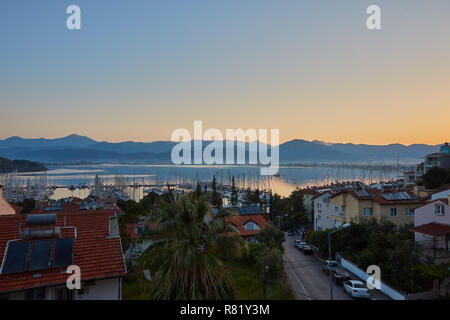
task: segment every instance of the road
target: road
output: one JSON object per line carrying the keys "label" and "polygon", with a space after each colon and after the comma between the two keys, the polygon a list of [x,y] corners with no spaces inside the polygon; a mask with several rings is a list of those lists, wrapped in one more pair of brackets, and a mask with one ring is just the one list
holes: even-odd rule
{"label": "road", "polygon": [[[329,276],[324,273],[321,268],[321,261],[314,255],[306,255],[294,247],[295,237],[286,235],[286,240],[283,245],[285,249],[284,257],[284,262],[285,271],[293,293],[298,300],[330,300]],[[335,300],[351,300],[354,299],[344,292],[343,287],[332,283],[333,287],[333,295]],[[370,290],[372,300],[389,300],[390,298],[377,290]],[[354,280],[359,280],[356,276],[345,270]]]}

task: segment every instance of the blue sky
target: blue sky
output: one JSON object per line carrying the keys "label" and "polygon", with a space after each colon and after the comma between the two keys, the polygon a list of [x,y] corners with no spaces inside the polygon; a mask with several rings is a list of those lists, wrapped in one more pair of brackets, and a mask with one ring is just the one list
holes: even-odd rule
{"label": "blue sky", "polygon": [[[193,120],[204,120],[204,127],[229,128],[279,128],[282,141],[296,138],[373,143],[412,142],[439,143],[450,137],[450,129],[444,119],[449,119],[450,55],[450,2],[446,0],[423,1],[413,0],[402,1],[246,0],[211,1],[201,0],[156,1],[48,0],[44,1],[2,0],[0,4],[0,35],[2,42],[0,53],[0,139],[15,135],[27,137],[60,137],[74,132],[100,140],[118,141],[131,140],[140,141],[167,140],[175,128],[192,128]],[[366,27],[366,7],[373,3],[381,5],[383,31],[368,31]],[[80,5],[82,14],[82,29],[71,31],[66,28],[66,7],[72,4]],[[440,115],[424,125],[423,112]]]}

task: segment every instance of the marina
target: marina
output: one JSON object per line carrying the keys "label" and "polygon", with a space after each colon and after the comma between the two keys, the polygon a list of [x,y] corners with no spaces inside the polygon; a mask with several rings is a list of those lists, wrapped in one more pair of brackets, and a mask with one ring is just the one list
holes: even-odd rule
{"label": "marina", "polygon": [[50,199],[56,200],[69,197],[86,198],[90,195],[127,200],[128,199],[140,200],[149,192],[163,193],[167,191],[168,186],[176,193],[183,193],[195,190],[197,182],[208,189],[215,174],[218,186],[225,193],[229,191],[233,176],[238,190],[259,189],[262,193],[271,191],[282,196],[287,196],[297,188],[303,188],[311,186],[322,186],[351,181],[361,181],[367,184],[397,180],[401,178],[400,171],[396,165],[381,164],[377,165],[317,165],[311,166],[289,165],[281,166],[277,176],[261,176],[258,166],[245,165],[241,166],[213,166],[203,165],[199,166],[157,165],[94,164],[75,166],[49,166],[46,172],[0,174],[0,182],[5,188],[5,195],[11,202],[19,202],[31,197],[37,200]]}

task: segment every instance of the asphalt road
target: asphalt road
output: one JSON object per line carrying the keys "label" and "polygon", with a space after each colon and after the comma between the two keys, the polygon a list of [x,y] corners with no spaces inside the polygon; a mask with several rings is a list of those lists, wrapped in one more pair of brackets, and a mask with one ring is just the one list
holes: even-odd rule
{"label": "asphalt road", "polygon": [[[284,244],[285,251],[284,256],[285,263],[284,265],[286,274],[292,290],[298,300],[330,300],[329,276],[322,271],[321,266],[321,261],[314,255],[304,255],[301,251],[294,247],[296,236],[286,236],[286,240]],[[344,290],[342,286],[335,285],[333,281],[333,292],[334,300],[354,300]],[[371,300],[389,300],[390,298],[377,290],[370,290]],[[359,280],[356,276],[345,270],[342,271],[348,272],[353,279]]]}

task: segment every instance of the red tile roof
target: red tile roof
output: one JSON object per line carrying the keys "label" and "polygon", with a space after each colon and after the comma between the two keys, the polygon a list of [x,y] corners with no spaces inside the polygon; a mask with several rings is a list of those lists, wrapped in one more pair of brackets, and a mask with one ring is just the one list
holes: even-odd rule
{"label": "red tile roof", "polygon": [[320,193],[312,189],[303,189],[299,191],[303,194],[311,195],[315,196],[319,194]]}
{"label": "red tile roof", "polygon": [[436,237],[436,236],[448,234],[450,233],[450,225],[445,225],[433,222],[431,223],[430,223],[415,227],[411,228],[412,231],[432,236]]}
{"label": "red tile roof", "polygon": [[[252,214],[248,214],[246,215],[242,215],[230,217],[226,219],[235,226],[239,231],[239,235],[244,237],[256,235],[257,234],[268,224],[267,220],[260,214],[250,215]],[[251,221],[257,224],[261,229],[261,230],[246,230],[245,231],[244,226],[247,222]]]}
{"label": "red tile roof", "polygon": [[[81,281],[126,276],[126,271],[120,237],[118,236],[109,237],[109,219],[112,215],[111,211],[106,212],[96,211],[95,215],[89,212],[67,213],[57,213],[56,227],[64,227],[64,220],[67,226],[72,226],[76,227],[76,237],[74,240],[74,251],[73,264],[79,266],[81,270]],[[65,284],[69,275],[61,273],[65,268],[52,268],[46,270],[9,274],[0,274],[0,293],[15,291],[38,287]],[[0,260],[4,257],[6,246],[8,240],[20,239],[19,228],[19,223],[23,231],[25,227],[26,215],[17,215],[13,216],[0,216]],[[74,237],[74,229],[63,229],[61,233],[61,237]],[[41,276],[34,278],[32,277],[39,273]]]}

